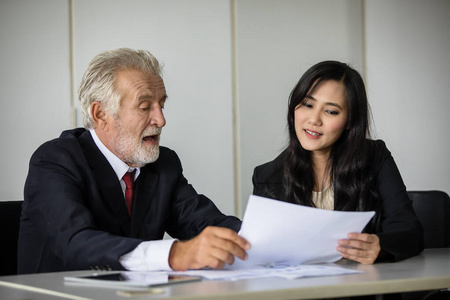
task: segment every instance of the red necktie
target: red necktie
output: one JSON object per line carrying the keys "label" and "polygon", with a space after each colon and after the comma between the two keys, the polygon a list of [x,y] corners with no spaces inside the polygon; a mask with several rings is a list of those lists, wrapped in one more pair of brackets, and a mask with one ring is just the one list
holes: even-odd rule
{"label": "red necktie", "polygon": [[122,179],[125,183],[126,187],[125,192],[125,199],[128,210],[129,215],[131,216],[131,212],[133,197],[133,192],[134,178],[136,170],[131,171],[133,172],[126,172]]}

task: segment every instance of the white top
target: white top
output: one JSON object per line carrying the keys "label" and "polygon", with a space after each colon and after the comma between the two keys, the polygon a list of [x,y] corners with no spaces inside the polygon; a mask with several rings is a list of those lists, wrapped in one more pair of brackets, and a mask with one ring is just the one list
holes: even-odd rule
{"label": "white top", "polygon": [[[119,261],[125,269],[132,271],[142,271],[167,270],[171,270],[168,260],[171,247],[175,239],[163,239],[165,240],[145,241],[140,244],[132,251],[119,257]],[[123,193],[125,193],[125,184],[122,178],[125,173],[134,170],[112,153],[100,140],[93,129],[89,129],[95,143],[99,149],[106,158],[112,167],[121,185]],[[135,180],[140,175],[140,168],[136,168]]]}
{"label": "white top", "polygon": [[312,196],[312,200],[316,207],[322,209],[330,210],[334,210],[334,191],[332,187],[332,184],[331,184],[323,190],[324,191],[318,192],[313,191]]}

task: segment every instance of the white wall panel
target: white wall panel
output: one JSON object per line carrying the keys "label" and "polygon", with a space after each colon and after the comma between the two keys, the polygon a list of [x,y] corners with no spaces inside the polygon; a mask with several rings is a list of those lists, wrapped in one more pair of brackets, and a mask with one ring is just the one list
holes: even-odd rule
{"label": "white wall panel", "polygon": [[222,211],[228,214],[234,214],[234,203],[232,125],[231,72],[231,39],[230,6],[229,1],[211,1],[205,0],[179,1],[97,1],[77,0],[74,6],[74,36],[75,76],[77,87],[89,61],[100,51],[122,47],[127,47],[150,50],[164,65],[164,78],[168,95],[165,112],[167,124],[163,131],[161,144],[174,149],[180,156],[184,169],[184,174],[197,190],[211,198]]}
{"label": "white wall panel", "polygon": [[[162,144],[173,148],[181,156],[186,176],[198,191],[207,195],[226,213],[234,213],[234,176],[238,179],[238,193],[241,203],[236,211],[242,214],[252,189],[251,176],[254,167],[274,158],[285,146],[287,98],[292,88],[306,69],[316,62],[327,59],[346,61],[365,74],[375,122],[376,136],[386,141],[398,164],[408,189],[441,189],[450,193],[448,182],[450,165],[446,154],[450,141],[446,132],[450,125],[446,113],[450,109],[446,90],[450,76],[450,6],[447,0],[418,1],[332,0],[307,1],[303,0],[239,0],[234,2],[236,7],[237,119],[232,118],[232,45],[230,0],[164,1],[160,0],[106,1],[73,0],[73,21],[74,78],[71,78],[70,60],[69,1],[55,0],[36,1],[26,0],[1,0],[0,5],[0,87],[2,152],[0,166],[5,171],[0,176],[0,200],[21,199],[30,156],[40,144],[70,127],[70,83],[72,79],[77,89],[88,62],[100,51],[121,47],[143,48],[151,51],[165,66],[164,78],[169,96],[166,109],[167,125],[163,132]],[[233,157],[233,121],[237,127],[237,158]],[[239,167],[235,174],[233,169],[235,158]]]}
{"label": "white wall panel", "polygon": [[1,172],[0,177],[1,186],[0,193],[0,200],[18,200],[23,199],[23,188],[28,169],[28,165],[31,155],[40,144],[59,135],[62,131],[70,126],[70,83],[69,60],[69,22],[68,1],[52,0],[40,1],[28,0],[1,0],[0,5],[0,106],[0,134],[2,142],[0,161]]}
{"label": "white wall panel", "polygon": [[448,154],[450,147],[449,129],[450,121],[448,114],[450,110],[450,103],[448,90],[450,81],[450,1],[442,0],[423,1],[417,0],[406,0],[386,1],[366,1],[367,74],[368,88],[378,138],[385,140],[395,158],[408,190],[425,190],[436,189],[443,190],[450,194],[450,160]]}

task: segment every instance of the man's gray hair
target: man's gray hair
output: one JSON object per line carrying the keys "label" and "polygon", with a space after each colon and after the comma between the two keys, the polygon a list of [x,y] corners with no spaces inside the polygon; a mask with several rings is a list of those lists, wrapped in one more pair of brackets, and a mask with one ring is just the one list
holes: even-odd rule
{"label": "man's gray hair", "polygon": [[83,122],[86,129],[90,129],[95,127],[92,116],[90,106],[95,101],[101,102],[105,109],[115,115],[119,112],[122,95],[116,89],[115,83],[117,72],[125,70],[136,70],[157,76],[162,78],[162,68],[157,60],[149,51],[143,50],[135,50],[127,48],[121,48],[114,50],[110,50],[102,52],[96,56],[89,64],[84,74],[79,90],[79,99],[81,103],[81,108],[83,116]]}

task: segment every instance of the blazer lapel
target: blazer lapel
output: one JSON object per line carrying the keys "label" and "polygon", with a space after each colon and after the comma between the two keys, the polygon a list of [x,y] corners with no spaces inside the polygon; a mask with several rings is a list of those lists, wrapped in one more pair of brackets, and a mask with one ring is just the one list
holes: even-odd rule
{"label": "blazer lapel", "polygon": [[108,205],[111,210],[118,219],[125,234],[128,235],[130,231],[130,220],[120,183],[113,169],[107,160],[95,144],[89,132],[87,130],[80,138],[80,143],[82,145],[84,152],[95,178],[101,197],[101,201],[103,201],[104,205]]}
{"label": "blazer lapel", "polygon": [[131,222],[130,237],[139,237],[140,232],[143,228],[143,224],[147,215],[149,211],[153,196],[155,190],[158,182],[159,176],[156,166],[157,162],[143,167],[141,170],[140,174],[135,183],[132,213]]}

